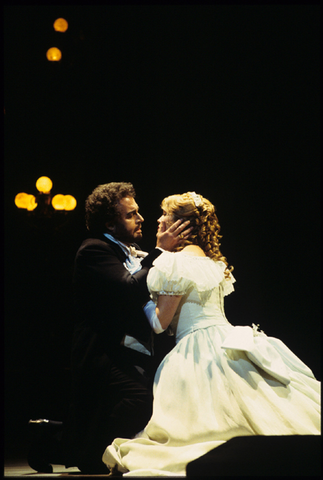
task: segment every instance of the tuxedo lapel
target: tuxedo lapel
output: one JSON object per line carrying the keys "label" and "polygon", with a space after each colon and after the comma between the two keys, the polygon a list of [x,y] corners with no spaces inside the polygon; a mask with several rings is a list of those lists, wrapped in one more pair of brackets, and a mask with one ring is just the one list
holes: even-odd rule
{"label": "tuxedo lapel", "polygon": [[102,240],[109,245],[116,254],[122,263],[126,260],[127,256],[119,245],[109,239],[103,235],[102,234],[101,240]]}

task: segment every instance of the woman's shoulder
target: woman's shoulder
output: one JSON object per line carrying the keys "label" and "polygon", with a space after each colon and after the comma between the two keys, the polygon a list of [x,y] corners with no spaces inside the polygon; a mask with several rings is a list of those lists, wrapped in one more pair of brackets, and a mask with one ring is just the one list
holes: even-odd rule
{"label": "woman's shoulder", "polygon": [[224,271],[226,267],[223,261],[214,261],[209,257],[205,255],[198,254],[192,250],[183,249],[183,250],[176,252],[172,252],[164,251],[153,263],[166,264],[180,264],[184,266],[188,264],[193,263],[209,264],[211,268],[215,266],[215,268],[220,269]]}
{"label": "woman's shoulder", "polygon": [[206,255],[202,248],[197,245],[187,245],[187,246],[183,248],[184,249],[180,251],[183,253],[185,253],[188,255],[202,257],[206,257]]}
{"label": "woman's shoulder", "polygon": [[156,269],[156,270],[165,275],[167,279],[173,280],[183,278],[199,284],[211,284],[214,286],[220,283],[224,278],[224,273],[226,266],[223,261],[215,261],[210,258],[211,257],[194,255],[184,251],[178,252],[163,252],[158,258],[154,260],[153,265]]}

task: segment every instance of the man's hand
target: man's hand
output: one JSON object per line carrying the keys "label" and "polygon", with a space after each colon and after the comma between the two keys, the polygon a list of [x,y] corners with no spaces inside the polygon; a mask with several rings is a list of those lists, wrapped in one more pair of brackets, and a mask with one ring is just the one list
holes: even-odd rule
{"label": "man's hand", "polygon": [[157,241],[156,246],[168,251],[173,251],[177,247],[185,240],[189,237],[193,227],[185,229],[190,223],[190,221],[186,221],[182,223],[182,220],[178,220],[166,230],[166,223],[161,221],[157,234]]}

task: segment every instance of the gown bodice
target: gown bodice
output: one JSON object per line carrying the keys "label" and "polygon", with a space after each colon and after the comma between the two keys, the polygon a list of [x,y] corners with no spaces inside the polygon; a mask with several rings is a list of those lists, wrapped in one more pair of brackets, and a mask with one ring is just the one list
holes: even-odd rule
{"label": "gown bodice", "polygon": [[156,303],[158,295],[183,295],[172,321],[168,328],[168,335],[175,335],[177,343],[186,335],[199,329],[217,325],[229,325],[224,310],[224,296],[232,292],[235,280],[231,273],[227,280],[224,274],[225,265],[222,261],[216,262],[208,257],[193,256],[182,252],[173,253],[165,252],[155,260],[147,278],[147,284],[152,298]]}
{"label": "gown bodice", "polygon": [[188,291],[182,298],[174,317],[168,329],[168,333],[171,335],[175,335],[177,343],[186,335],[202,328],[207,328],[216,325],[225,325],[229,323],[224,312],[223,289],[220,284],[211,291],[208,299],[203,304],[193,286]]}

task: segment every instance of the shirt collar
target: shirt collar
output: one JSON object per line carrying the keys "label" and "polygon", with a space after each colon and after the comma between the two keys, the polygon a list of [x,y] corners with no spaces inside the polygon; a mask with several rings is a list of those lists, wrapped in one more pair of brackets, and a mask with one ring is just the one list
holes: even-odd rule
{"label": "shirt collar", "polygon": [[106,233],[104,233],[104,236],[113,242],[120,246],[120,247],[127,256],[131,255],[130,254],[130,248],[123,243],[116,239],[110,234]]}

